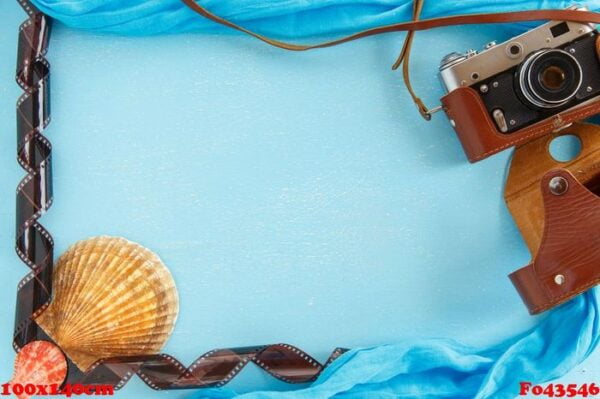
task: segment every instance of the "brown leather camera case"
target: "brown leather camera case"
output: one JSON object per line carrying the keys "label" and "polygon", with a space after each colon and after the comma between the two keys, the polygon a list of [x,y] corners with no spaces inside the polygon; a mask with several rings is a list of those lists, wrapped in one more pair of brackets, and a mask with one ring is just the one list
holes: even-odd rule
{"label": "brown leather camera case", "polygon": [[[576,124],[563,132],[546,136],[518,148],[515,152],[505,190],[506,202],[532,254],[533,262],[509,275],[511,280],[527,306],[531,314],[537,314],[556,306],[596,285],[600,280],[600,198],[597,194],[600,190],[600,126],[585,124]],[[556,162],[549,153],[550,142],[556,137],[565,134],[577,135],[582,143],[581,153],[574,159],[568,162]]]}
{"label": "brown leather camera case", "polygon": [[600,99],[569,110],[510,134],[504,134],[497,130],[496,126],[490,117],[478,93],[470,87],[460,87],[442,98],[442,103],[448,117],[453,125],[469,161],[476,162],[510,147],[528,142],[546,134],[559,130],[574,122],[585,119],[600,113]]}

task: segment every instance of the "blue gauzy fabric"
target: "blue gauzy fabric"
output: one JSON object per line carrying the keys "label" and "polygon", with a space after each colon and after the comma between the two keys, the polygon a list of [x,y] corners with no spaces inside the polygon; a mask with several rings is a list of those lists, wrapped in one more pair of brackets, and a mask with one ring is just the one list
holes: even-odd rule
{"label": "blue gauzy fabric", "polygon": [[206,390],[194,395],[196,399],[213,398],[275,399],[362,398],[513,398],[518,396],[521,381],[540,383],[562,376],[592,353],[599,340],[598,288],[594,289],[549,313],[546,318],[528,332],[488,348],[473,348],[450,340],[436,339],[400,343],[353,350],[347,353],[334,362],[311,387],[293,392],[256,392],[237,396],[232,390]]}
{"label": "blue gauzy fabric", "polygon": [[[202,0],[201,4],[216,14],[264,34],[286,38],[295,38],[320,35],[332,35],[357,31],[377,26],[410,20],[413,0]],[[69,26],[77,28],[131,35],[140,35],[211,30],[216,28],[216,24],[206,20],[187,8],[180,0],[33,0],[34,4],[47,14]],[[497,1],[473,0],[446,0],[442,1],[426,1],[422,17],[433,17],[453,14],[519,10],[545,8],[563,8],[572,4],[572,0],[503,0]],[[591,9],[600,9],[600,0],[591,0],[584,3]]]}
{"label": "blue gauzy fabric", "polygon": [[[327,368],[317,381],[307,388],[291,392],[255,392],[238,396],[245,399],[346,398],[510,398],[517,396],[520,381],[544,382],[562,376],[592,353],[598,342],[598,289],[595,288],[547,314],[536,327],[527,332],[488,348],[469,347],[451,340],[437,339],[401,342],[350,351]],[[408,20],[411,14],[412,0],[203,0],[202,4],[215,13],[263,34],[292,39],[320,35],[336,35]],[[32,0],[42,11],[69,26],[82,29],[132,35],[142,35],[224,29],[188,10],[179,0]],[[482,0],[426,1],[423,18],[462,13],[495,12],[544,8],[563,8],[571,4],[570,0],[538,1],[504,0],[491,2]],[[237,395],[229,389],[202,390],[195,394],[195,398],[229,398]],[[509,26],[513,33],[526,29],[530,24],[514,24]],[[600,0],[584,2],[591,10],[600,10]]]}

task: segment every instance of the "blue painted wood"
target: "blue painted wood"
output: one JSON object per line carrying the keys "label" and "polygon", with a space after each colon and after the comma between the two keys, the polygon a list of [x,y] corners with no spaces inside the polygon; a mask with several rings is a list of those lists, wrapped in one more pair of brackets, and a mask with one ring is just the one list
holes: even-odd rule
{"label": "blue painted wood", "polygon": [[[55,204],[43,221],[55,235],[57,254],[79,239],[100,234],[122,235],[157,251],[172,271],[180,289],[181,315],[166,351],[188,362],[211,348],[287,341],[323,360],[334,346],[364,346],[417,337],[452,337],[473,344],[494,342],[534,324],[505,275],[530,259],[526,249],[501,199],[508,152],[474,165],[466,163],[459,144],[443,115],[437,115],[430,124],[421,120],[404,89],[399,75],[388,70],[402,44],[398,35],[374,38],[332,49],[303,54],[284,53],[238,35],[179,35],[144,38],[126,38],[77,32],[58,26],[55,30],[49,57],[53,68],[53,122],[48,132],[54,146]],[[13,355],[10,343],[16,284],[26,271],[13,252],[14,189],[22,173],[15,162],[14,105],[19,92],[13,78],[17,26],[24,18],[15,2],[0,3],[0,125],[5,133],[0,136],[0,262],[6,288],[0,292],[0,359],[0,380],[9,380]],[[503,29],[472,27],[419,34],[413,59],[414,84],[431,105],[443,94],[435,76],[438,60],[445,54],[507,37]],[[257,388],[291,389],[250,367],[231,386],[242,391]],[[562,380],[566,382],[593,382],[600,378],[600,359],[597,355]],[[188,397],[186,392],[153,393],[137,379],[115,397]]]}

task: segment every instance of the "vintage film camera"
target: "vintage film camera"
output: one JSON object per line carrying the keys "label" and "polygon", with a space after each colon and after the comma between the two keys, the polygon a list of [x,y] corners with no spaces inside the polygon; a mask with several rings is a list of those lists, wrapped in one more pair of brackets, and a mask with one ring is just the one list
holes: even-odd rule
{"label": "vintage film camera", "polygon": [[[520,144],[550,132],[564,128],[574,121],[600,113],[600,37],[594,25],[571,22],[552,21],[502,43],[490,42],[480,51],[470,50],[465,53],[452,53],[443,58],[440,67],[440,78],[448,93],[441,101],[471,163],[477,161],[511,146]],[[584,8],[572,8],[578,10],[587,10]]]}

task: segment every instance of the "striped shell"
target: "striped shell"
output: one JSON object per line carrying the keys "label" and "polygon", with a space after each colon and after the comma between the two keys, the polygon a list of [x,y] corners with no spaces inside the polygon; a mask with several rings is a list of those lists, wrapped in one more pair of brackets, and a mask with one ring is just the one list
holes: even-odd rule
{"label": "striped shell", "polygon": [[[42,385],[49,386],[55,384],[59,387],[66,378],[67,372],[67,362],[65,357],[59,348],[55,345],[49,342],[43,341],[33,341],[23,347],[17,355],[15,362],[15,369],[13,378],[10,383],[11,385],[18,384],[23,386],[30,385]],[[31,396],[26,394],[16,395],[19,399],[25,399]]]}
{"label": "striped shell", "polygon": [[108,237],[97,237],[78,242],[68,249],[57,261],[53,276],[53,298],[51,304],[35,321],[53,339],[80,370],[85,371],[98,360],[110,357],[142,355],[159,353],[173,330],[178,312],[178,296],[172,276],[158,256],[144,247],[122,238]]}

